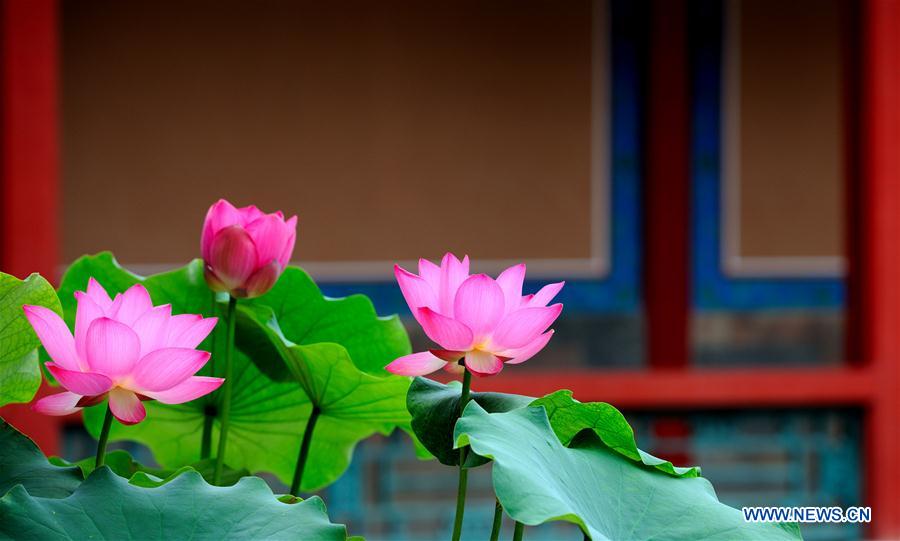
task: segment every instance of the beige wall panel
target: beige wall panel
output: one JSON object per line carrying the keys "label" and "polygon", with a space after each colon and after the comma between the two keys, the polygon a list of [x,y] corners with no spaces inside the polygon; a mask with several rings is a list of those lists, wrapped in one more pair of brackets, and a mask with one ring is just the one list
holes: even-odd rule
{"label": "beige wall panel", "polygon": [[723,143],[730,152],[726,157],[726,226],[730,233],[725,251],[731,270],[758,272],[828,273],[839,269],[843,248],[843,193],[845,169],[844,146],[842,28],[839,0],[734,0],[729,3],[731,24],[725,30],[735,33],[726,42],[725,83],[726,126]]}
{"label": "beige wall panel", "polygon": [[587,1],[474,1],[434,2],[158,1],[66,0],[63,5],[64,256],[68,262],[82,253],[111,248],[124,263],[176,263],[198,255],[199,231],[206,208],[219,197],[301,216],[296,260],[311,262],[407,260],[452,250],[490,259],[580,259],[592,257],[591,158],[591,4]]}

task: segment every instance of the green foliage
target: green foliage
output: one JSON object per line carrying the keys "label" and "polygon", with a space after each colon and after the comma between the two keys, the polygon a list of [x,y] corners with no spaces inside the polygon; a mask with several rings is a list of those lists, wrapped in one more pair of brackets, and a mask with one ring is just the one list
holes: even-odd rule
{"label": "green foliage", "polygon": [[406,401],[412,416],[412,428],[425,446],[445,465],[458,465],[459,446],[472,445],[467,461],[469,468],[493,459],[494,490],[511,517],[530,526],[553,520],[566,520],[579,525],[594,540],[692,539],[799,539],[797,527],[745,524],[739,511],[719,503],[709,482],[699,477],[700,468],[681,468],[638,449],[632,429],[619,411],[606,403],[581,403],[573,399],[571,391],[559,391],[538,399],[511,394],[475,393],[462,419],[458,421],[460,386],[456,381],[446,385],[424,378],[414,379]]}
{"label": "green foliage", "polygon": [[[460,413],[461,383],[454,381],[447,385],[422,377],[416,377],[410,387],[407,397],[407,407],[412,417],[412,429],[425,448],[443,464],[456,467],[459,463],[459,452],[454,450],[453,439],[454,428]],[[490,412],[502,412],[526,406],[535,399],[514,394],[472,392],[469,397]],[[470,452],[466,461],[466,467],[473,467],[486,463],[487,459]]]}
{"label": "green foliage", "polygon": [[248,476],[229,488],[208,485],[198,473],[190,470],[183,471],[164,484],[151,488],[136,485],[115,474],[107,467],[102,467],[91,474],[85,482],[66,498],[46,498],[33,495],[22,486],[14,486],[0,501],[0,536],[22,540],[68,540],[73,538],[118,540],[221,539],[301,539],[315,541],[343,540],[347,538],[346,528],[329,522],[322,500],[316,497],[293,504],[279,502],[262,479]]}
{"label": "green foliage", "polygon": [[568,448],[563,445],[551,426],[544,407],[525,407],[502,413],[490,413],[476,403],[470,403],[456,427],[455,439],[458,446],[470,445],[473,452],[493,460],[492,476],[495,493],[509,516],[529,526],[559,520],[575,523],[594,541],[683,540],[703,539],[712,541],[767,540],[800,540],[799,529],[794,525],[781,525],[744,522],[741,512],[719,502],[710,483],[703,478],[671,475],[651,466],[641,464],[606,445],[592,429],[583,430],[570,440]]}
{"label": "green foliage", "polygon": [[[446,465],[458,464],[457,446],[470,445],[467,468],[493,460],[494,490],[508,512],[515,520],[532,525],[554,520],[573,521],[594,540],[697,539],[799,539],[797,527],[745,523],[740,512],[720,503],[698,468],[682,468],[639,450],[627,420],[609,403],[578,403],[567,390],[539,398],[497,393],[476,393],[459,422],[460,385],[445,385],[423,378],[409,379],[388,374],[382,368],[393,359],[410,352],[408,337],[396,318],[380,318],[366,297],[325,298],[305,271],[289,267],[269,294],[239,303],[237,310],[237,344],[227,462],[245,470],[228,471],[226,488],[209,486],[195,470],[211,475],[212,461],[198,461],[204,418],[213,416],[213,442],[218,438],[220,392],[180,406],[147,402],[148,421],[128,427],[115,423],[110,439],[131,439],[147,444],[165,469],[153,470],[136,463],[125,453],[108,453],[108,466],[94,471],[90,458],[75,464],[82,470],[49,465],[38,452],[14,459],[31,467],[0,477],[0,487],[13,487],[0,502],[1,533],[17,532],[24,538],[75,530],[101,539],[131,531],[150,538],[208,537],[212,538],[281,536],[307,539],[346,538],[344,529],[329,523],[319,500],[275,499],[260,479],[245,477],[249,471],[270,471],[287,484],[292,477],[302,434],[314,407],[319,413],[301,489],[314,490],[335,481],[348,466],[356,443],[375,433],[388,434],[397,427],[413,431],[423,446]],[[79,259],[65,275],[60,291],[69,325],[74,324],[74,291],[84,288],[92,275],[112,294],[143,282],[156,304],[172,303],[174,313],[220,314],[220,300],[207,289],[199,260],[174,271],[144,278],[121,269],[109,253]],[[102,406],[85,410],[85,424],[95,436],[100,432]],[[223,363],[215,356],[201,374],[223,376]],[[221,332],[201,345],[215,352],[225,351]],[[112,504],[117,499],[129,503],[127,514]],[[188,505],[192,497],[205,501],[202,509]],[[88,480],[76,490],[82,471]]]}
{"label": "green foliage", "polygon": [[[273,288],[263,296],[240,303],[246,306],[269,308],[284,335],[292,344],[309,345],[324,343],[334,343],[342,346],[355,366],[363,372],[382,377],[393,377],[383,369],[390,362],[411,352],[409,338],[398,316],[379,317],[369,299],[363,295],[353,295],[343,298],[325,298],[310,276],[300,268],[288,267]],[[275,380],[287,376],[283,369],[263,370]],[[258,364],[267,360],[254,356],[254,361]]]}
{"label": "green foliage", "polygon": [[349,464],[353,448],[357,442],[375,433],[388,434],[396,427],[409,425],[409,414],[406,408],[405,397],[411,381],[407,378],[393,376],[379,377],[363,372],[354,364],[347,349],[337,343],[323,342],[304,345],[295,344],[286,338],[268,307],[255,306],[250,309],[242,308],[238,334],[246,336],[266,335],[268,340],[254,339],[253,342],[275,344],[283,371],[285,366],[293,381],[297,382],[320,413],[314,432],[308,461],[318,466],[304,470],[302,489],[313,490],[326,484],[341,474]]}
{"label": "green foliage", "polygon": [[90,473],[83,483],[83,474],[93,471],[93,457],[70,466],[60,459],[47,460],[33,442],[0,419],[0,539],[35,540],[74,539],[272,539],[345,540],[346,527],[330,523],[322,501],[317,497],[306,500],[291,498],[290,503],[283,503],[276,498],[262,479],[251,477],[235,480],[232,487],[217,487],[207,484],[198,472],[186,467],[173,472],[150,470],[133,461],[127,453],[118,450],[107,454],[108,465]]}
{"label": "green foliage", "polygon": [[[119,476],[129,479],[139,471],[147,471],[144,466],[134,461],[128,452],[121,450],[114,450],[106,453],[104,462],[107,467]],[[50,463],[56,466],[65,467],[77,467],[81,472],[82,478],[86,478],[95,468],[95,457],[91,456],[75,462],[70,462],[58,456],[53,456],[46,458]]]}
{"label": "green foliage", "polygon": [[586,429],[592,430],[606,446],[630,459],[658,469],[668,474],[680,477],[699,477],[700,467],[676,467],[671,462],[658,458],[638,449],[632,429],[622,414],[612,405],[600,402],[582,403],[575,400],[570,390],[561,390],[534,401],[531,405],[544,407],[553,430],[563,445],[567,445],[580,433]]}
{"label": "green foliage", "polygon": [[[381,367],[409,351],[409,342],[397,318],[379,318],[366,297],[356,296],[343,299],[326,299],[302,269],[289,268],[268,295],[238,304],[238,349],[234,355],[234,381],[226,462],[231,466],[255,472],[268,471],[289,485],[295,465],[302,435],[314,403],[321,409],[305,471],[303,487],[309,491],[333,483],[348,466],[355,444],[376,432],[387,434],[395,427],[407,428],[410,420],[404,402],[409,379],[386,374]],[[123,270],[109,253],[83,257],[73,264],[62,279],[60,298],[71,298],[74,291],[84,289],[91,275],[113,295],[140,281],[147,288],[155,304],[171,303],[174,313],[220,315],[215,296],[206,287],[199,259],[178,270],[143,278]],[[147,421],[127,427],[114,422],[110,440],[130,439],[149,445],[157,461],[169,470],[198,462],[204,416],[214,416],[213,441],[218,441],[220,391],[186,404],[174,405],[146,402]],[[215,357],[224,353],[223,332],[218,332],[216,348],[209,337],[200,348],[214,351],[214,357],[199,374],[224,376],[224,364]],[[85,425],[96,438],[102,425],[103,405],[85,409]],[[66,321],[72,326],[75,314],[73,301],[66,309]]]}
{"label": "green foliage", "polygon": [[[301,388],[291,383],[273,383],[263,376],[243,354],[235,352],[235,381],[230,424],[227,463],[237,468],[244,468],[252,472],[270,471],[284,481],[292,476],[301,434],[310,411],[310,403]],[[152,401],[144,403],[148,419],[138,424],[126,427],[114,421],[109,440],[134,440],[147,445],[152,451],[157,462],[167,469],[174,469],[197,462],[200,458],[202,432],[206,410],[217,416],[218,393],[209,398],[202,398],[185,404],[167,405]],[[84,410],[85,426],[94,437],[98,438],[104,415],[104,404]],[[212,442],[218,441],[220,420],[216,416],[212,431]],[[213,370],[205,369],[207,375],[222,375],[223,368],[220,363]]]}
{"label": "green foliage", "polygon": [[0,418],[0,496],[15,486],[20,485],[32,495],[50,498],[60,498],[71,494],[81,482],[83,478],[80,470],[75,467],[61,467],[50,464],[35,444],[26,436]]}
{"label": "green foliage", "polygon": [[[581,403],[573,398],[571,391],[562,390],[538,399],[514,394],[472,392],[471,396],[482,408],[491,413],[504,412],[530,405],[540,405],[546,408],[551,425],[561,442],[566,445],[583,429],[592,429],[608,447],[631,459],[678,477],[696,477],[700,475],[700,469],[696,467],[676,467],[670,462],[653,456],[637,447],[632,429],[624,417],[616,408],[606,403]],[[446,385],[426,378],[419,377],[414,379],[407,396],[407,406],[412,416],[412,428],[422,443],[441,463],[452,466],[458,465],[459,453],[454,449],[453,432],[459,413],[461,383],[454,381]],[[485,458],[470,453],[466,462],[467,468],[487,463]]]}
{"label": "green foliage", "polygon": [[[106,453],[104,462],[106,467],[121,477],[131,480],[132,484],[136,484],[140,480],[144,480],[148,483],[163,483],[181,473],[182,468],[175,470],[169,470],[147,467],[135,461],[128,452],[121,450],[114,450]],[[50,463],[59,466],[77,466],[85,479],[95,470],[95,457],[91,456],[73,463],[67,461],[59,457],[52,457],[48,459]],[[214,459],[205,459],[188,466],[184,467],[198,472],[208,482],[212,483],[215,463]],[[250,476],[250,472],[246,470],[234,470],[226,466],[219,484],[223,486],[230,486],[235,484],[243,477]],[[149,484],[145,486],[157,486]]]}
{"label": "green foliage", "polygon": [[30,402],[40,385],[41,372],[38,360],[37,349],[40,343],[31,326],[25,317],[22,307],[27,304],[44,306],[62,315],[60,304],[52,287],[44,278],[37,274],[32,274],[23,281],[11,275],[0,273],[0,407],[10,403]]}

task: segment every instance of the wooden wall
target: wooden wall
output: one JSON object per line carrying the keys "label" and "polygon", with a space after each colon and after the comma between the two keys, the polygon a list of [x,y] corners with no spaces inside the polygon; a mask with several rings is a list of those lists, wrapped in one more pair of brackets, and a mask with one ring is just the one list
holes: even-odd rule
{"label": "wooden wall", "polygon": [[450,249],[483,258],[577,259],[592,256],[592,198],[606,197],[591,187],[592,6],[590,1],[521,0],[430,2],[409,0],[320,2],[272,1],[64,0],[62,62],[64,261],[84,253],[111,248],[125,264],[176,263],[198,255],[199,230],[206,207],[220,197],[301,216],[297,258],[303,262],[376,261],[438,256]]}

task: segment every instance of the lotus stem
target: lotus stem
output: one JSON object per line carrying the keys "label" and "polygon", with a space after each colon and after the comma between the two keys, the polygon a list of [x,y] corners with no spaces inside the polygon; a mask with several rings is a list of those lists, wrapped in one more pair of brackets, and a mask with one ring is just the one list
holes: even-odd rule
{"label": "lotus stem", "polygon": [[460,403],[459,416],[461,417],[470,398],[471,373],[464,365],[464,373],[462,385],[462,390]]}
{"label": "lotus stem", "polygon": [[95,463],[95,469],[96,469],[104,465],[106,450],[113,417],[111,410],[108,405],[107,407],[98,444]]}
{"label": "lotus stem", "polygon": [[[464,465],[467,455],[467,447],[462,447],[459,451],[459,473],[457,502],[452,541],[459,541],[461,534],[464,513],[467,484],[467,470]],[[460,402],[459,417],[461,417],[470,397],[471,373],[463,363],[464,371],[462,386],[462,392]]]}
{"label": "lotus stem", "polygon": [[490,541],[498,541],[502,522],[503,508],[501,504],[497,498],[495,504],[495,508],[492,528],[491,532]]}
{"label": "lotus stem", "polygon": [[302,479],[312,439],[313,432],[315,425],[320,413],[320,409],[314,405],[305,429],[292,482],[290,490],[290,494],[294,496],[299,496]]}
{"label": "lotus stem", "polygon": [[211,413],[204,409],[204,419],[201,443],[200,459],[207,459],[211,456],[212,436],[212,428],[214,417]]}
{"label": "lotus stem", "polygon": [[522,541],[524,534],[524,524],[520,522],[516,521],[514,531],[513,537],[513,541]]}
{"label": "lotus stem", "polygon": [[218,485],[221,481],[223,470],[229,425],[233,383],[233,357],[236,316],[235,312],[237,301],[236,297],[230,296],[227,311],[227,331],[225,349],[225,380],[223,386],[223,394],[221,404],[221,426],[214,473],[214,484]]}
{"label": "lotus stem", "polygon": [[[204,410],[204,421],[201,439],[201,444],[200,459],[208,459],[211,455],[213,421],[215,416],[210,409],[209,404]],[[209,364],[210,368],[210,374],[215,376],[215,362],[217,357],[216,346],[217,342],[216,337],[218,330],[214,328],[210,347],[211,356]],[[211,312],[213,316],[217,315],[217,293],[211,290]]]}

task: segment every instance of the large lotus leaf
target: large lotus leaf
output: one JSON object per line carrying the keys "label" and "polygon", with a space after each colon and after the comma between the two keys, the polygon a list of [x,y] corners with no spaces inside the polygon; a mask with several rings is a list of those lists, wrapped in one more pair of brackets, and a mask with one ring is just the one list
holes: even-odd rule
{"label": "large lotus leaf", "polygon": [[[265,306],[271,309],[274,317],[285,336],[292,344],[305,345],[327,342],[337,343],[344,347],[355,365],[362,371],[379,376],[390,377],[383,367],[397,358],[411,352],[411,345],[405,329],[397,316],[379,317],[369,298],[363,295],[353,295],[342,298],[332,298],[324,297],[316,284],[304,270],[296,267],[287,267],[273,288],[263,296],[245,301],[248,306]],[[283,370],[263,370],[275,379],[286,374]],[[265,361],[254,356],[256,362]]]}
{"label": "large lotus leaf", "polygon": [[31,440],[0,418],[0,496],[16,485],[22,485],[31,495],[52,498],[60,498],[71,494],[83,480],[81,472],[77,467],[61,467],[50,464],[32,440]]}
{"label": "large lotus leaf", "polygon": [[25,317],[22,307],[26,304],[44,306],[61,315],[62,311],[53,287],[39,274],[32,274],[24,280],[20,280],[8,274],[0,273],[0,408],[6,404],[30,402],[40,385],[41,373],[37,352],[40,343],[32,328]]}
{"label": "large lotus leaf", "polygon": [[104,467],[97,470],[70,496],[59,499],[42,498],[30,494],[21,486],[14,487],[0,501],[0,537],[19,540],[69,540],[74,538],[106,540],[237,539],[294,539],[334,541],[347,539],[346,527],[329,522],[322,500],[316,497],[293,504],[282,503],[276,498],[263,480],[255,477],[246,477],[232,487],[217,487],[207,484],[197,472],[185,471],[158,487],[148,488],[131,484]]}
{"label": "large lotus leaf", "polygon": [[[347,349],[333,343],[311,343],[302,347],[304,363],[315,362],[313,382],[318,386],[319,402],[329,407],[317,424],[304,477],[304,487],[320,487],[334,481],[347,468],[355,443],[375,432],[388,432],[392,426],[409,424],[403,400],[409,380],[394,376],[379,378],[359,371],[347,357]],[[303,432],[312,409],[309,396],[293,377],[281,377],[282,382],[275,382],[263,374],[244,352],[263,353],[244,347],[234,353],[234,382],[226,463],[235,468],[271,472],[286,484],[291,481]],[[71,297],[73,292],[85,287],[90,276],[94,277],[112,293],[119,292],[140,281],[146,286],[155,304],[172,303],[174,313],[217,314],[216,302],[203,280],[202,263],[198,260],[183,268],[143,279],[122,269],[108,253],[82,258],[74,263],[63,277],[60,298]],[[213,442],[218,441],[219,425],[218,415],[221,393],[217,392],[189,403],[175,406],[146,401],[148,420],[129,427],[114,423],[111,432],[111,440],[131,439],[148,445],[159,463],[171,469],[198,462],[203,424],[206,415],[214,415]],[[224,364],[217,356],[223,349],[224,332],[218,332],[214,357],[200,374],[224,376]],[[85,410],[85,424],[95,437],[99,434],[103,415],[102,405]],[[246,305],[241,300],[238,313],[273,313],[264,304]],[[269,348],[285,343],[267,330],[259,346]],[[268,330],[268,322],[251,323],[238,329],[238,337],[263,324]],[[326,326],[315,327],[316,336],[321,336]],[[67,321],[74,319],[73,307],[67,311]],[[290,373],[287,365],[282,362],[280,370]],[[209,350],[212,339],[200,347]]]}
{"label": "large lotus leaf", "polygon": [[[453,466],[459,465],[459,451],[454,449],[453,440],[454,427],[459,417],[461,392],[461,385],[457,380],[446,385],[420,376],[413,380],[407,395],[406,405],[412,417],[412,429],[424,447],[443,464]],[[535,398],[518,395],[488,392],[471,392],[470,397],[489,412],[502,412],[526,406]],[[486,463],[487,459],[469,452],[466,462],[466,467],[473,467]]]}
{"label": "large lotus leaf", "polygon": [[543,407],[526,407],[503,413],[489,413],[477,404],[470,404],[457,425],[455,435],[457,446],[470,445],[473,451],[494,461],[492,472],[494,490],[507,513],[517,521],[530,525],[560,520],[576,523],[593,541],[661,541],[706,540],[710,541],[773,540],[796,540],[801,538],[796,525],[746,523],[741,512],[719,502],[711,484],[701,477],[676,477],[628,458],[604,444],[591,429],[583,431],[571,441],[569,448],[563,445],[553,430]]}
{"label": "large lotus leaf", "polygon": [[568,445],[579,433],[586,429],[591,429],[610,448],[631,459],[656,468],[666,473],[677,476],[696,477],[700,475],[700,467],[677,467],[670,462],[653,456],[637,448],[633,431],[624,416],[612,405],[600,402],[582,403],[575,400],[570,390],[561,390],[534,401],[531,405],[545,407],[553,430],[564,445]]}
{"label": "large lotus leaf", "polygon": [[313,490],[325,485],[343,472],[349,464],[353,448],[358,441],[375,433],[388,434],[396,427],[409,427],[410,419],[405,397],[411,381],[407,378],[394,376],[380,377],[361,371],[354,363],[347,349],[336,343],[295,344],[285,337],[269,307],[259,305],[240,308],[240,332],[260,348],[271,348],[276,351],[279,362],[286,366],[294,382],[300,386],[320,413],[314,432],[308,460],[310,465],[304,471],[302,489]]}

